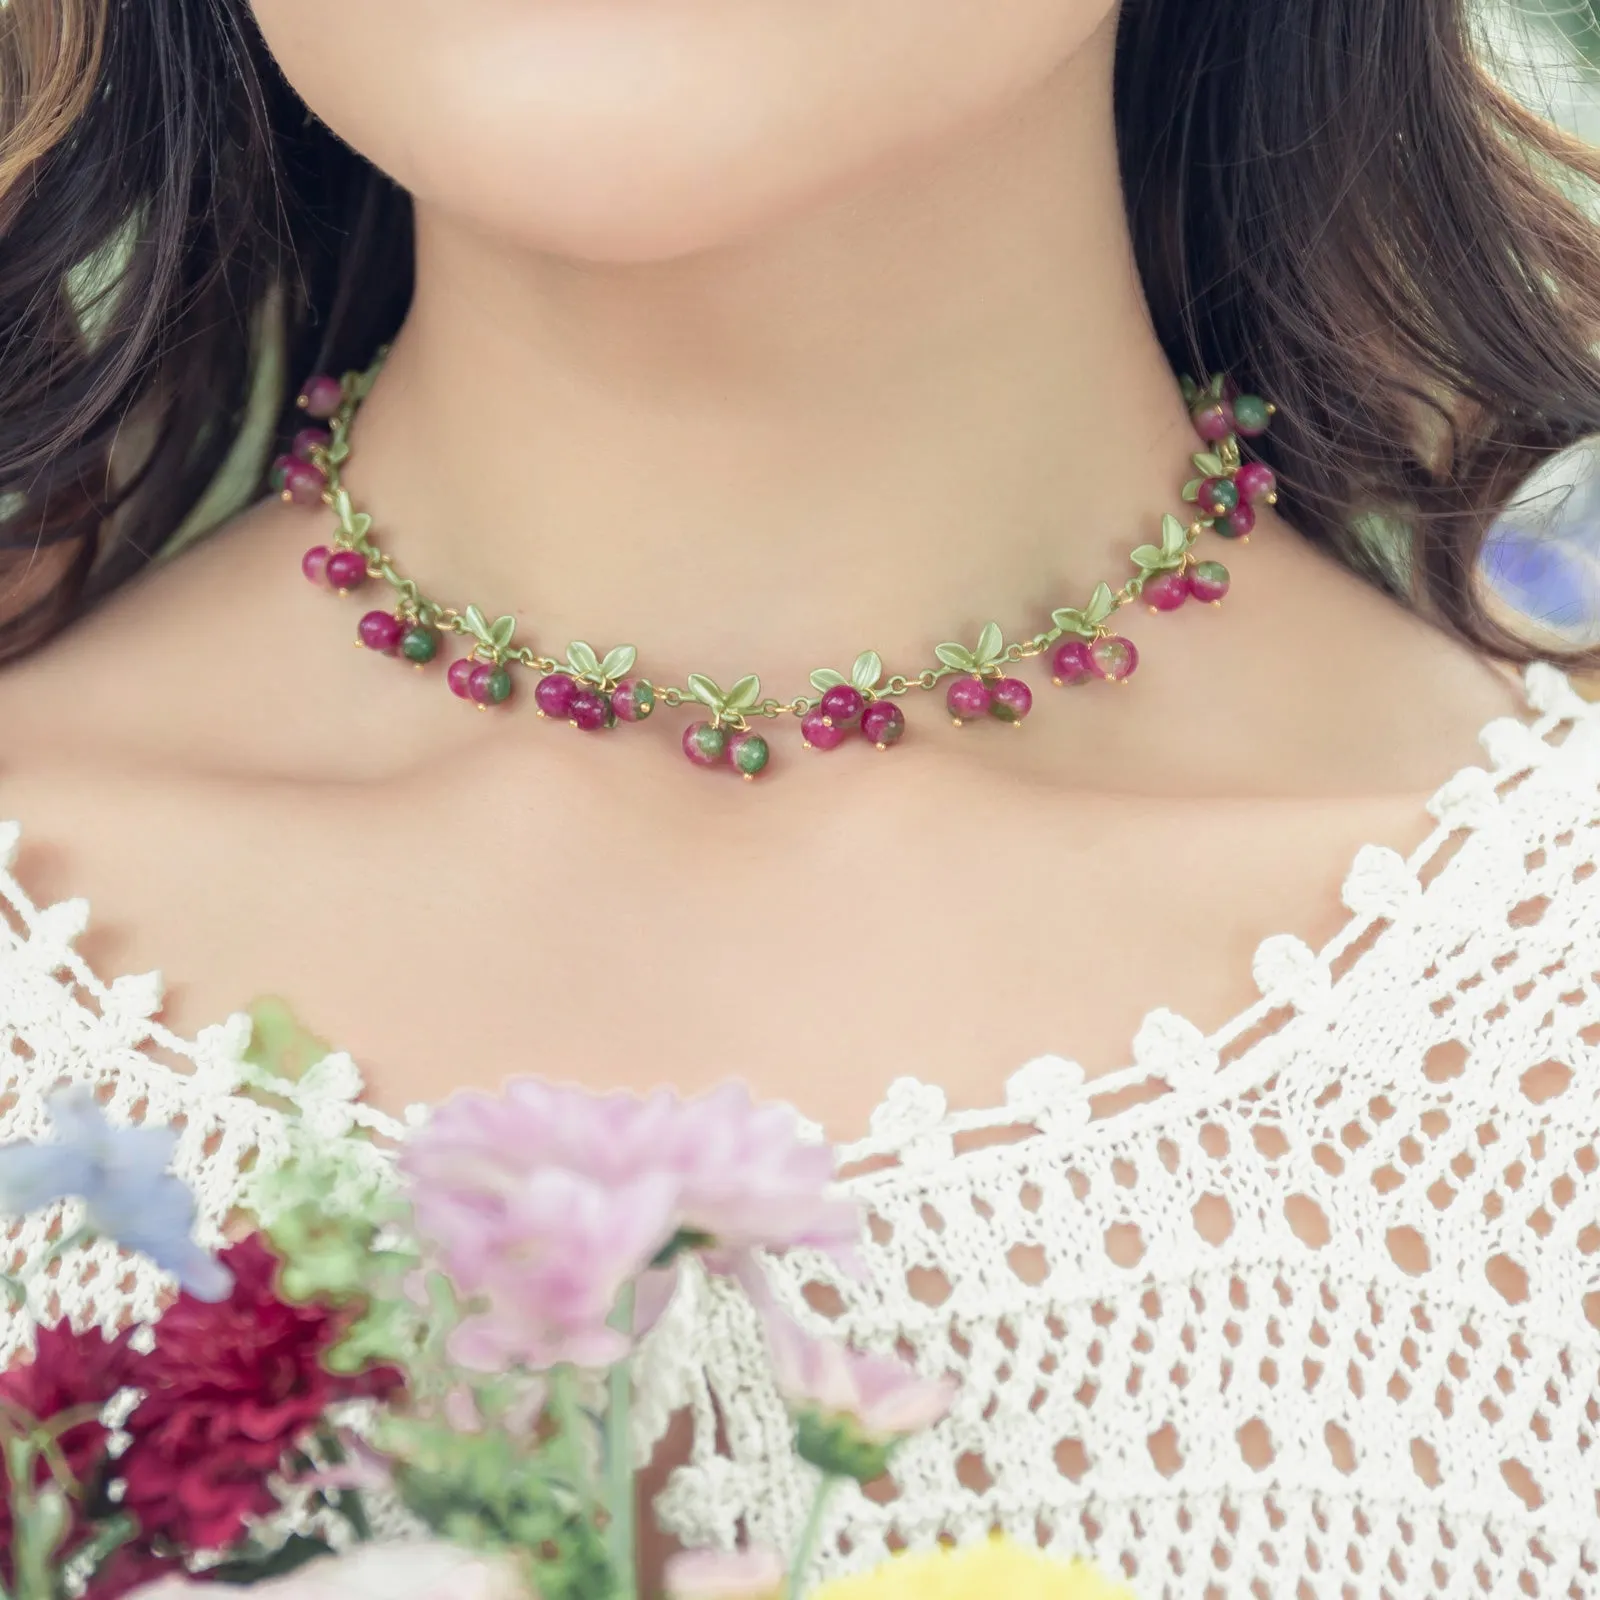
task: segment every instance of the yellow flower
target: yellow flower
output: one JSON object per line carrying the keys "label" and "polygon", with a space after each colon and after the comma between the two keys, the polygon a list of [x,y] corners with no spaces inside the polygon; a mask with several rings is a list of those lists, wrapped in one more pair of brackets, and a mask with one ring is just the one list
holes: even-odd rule
{"label": "yellow flower", "polygon": [[959,1549],[940,1549],[926,1554],[899,1556],[868,1573],[832,1582],[815,1591],[809,1600],[1002,1600],[1133,1600],[1131,1591],[1106,1579],[1092,1567],[1082,1562],[1065,1563],[997,1536],[988,1542]]}

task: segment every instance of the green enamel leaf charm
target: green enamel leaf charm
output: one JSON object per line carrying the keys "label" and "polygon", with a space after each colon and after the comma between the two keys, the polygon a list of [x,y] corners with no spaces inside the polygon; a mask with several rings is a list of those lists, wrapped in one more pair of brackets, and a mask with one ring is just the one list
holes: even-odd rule
{"label": "green enamel leaf charm", "polygon": [[1162,550],[1170,558],[1182,557],[1187,555],[1189,544],[1188,530],[1181,521],[1169,513],[1163,517],[1162,532]]}
{"label": "green enamel leaf charm", "polygon": [[958,643],[948,642],[937,646],[935,652],[937,659],[945,666],[957,671],[970,673],[975,670],[976,664],[972,652]]}
{"label": "green enamel leaf charm", "polygon": [[328,447],[326,453],[330,464],[337,466],[343,464],[350,454],[350,447],[347,438],[342,436],[335,439]]}
{"label": "green enamel leaf charm", "polygon": [[728,692],[726,699],[726,706],[729,711],[742,712],[751,709],[757,702],[760,696],[760,679],[753,674],[739,680]]}
{"label": "green enamel leaf charm", "polygon": [[1179,380],[1181,393],[1187,406],[1193,409],[1200,396],[1201,392],[1194,380],[1187,375],[1182,375]]}
{"label": "green enamel leaf charm", "polygon": [[494,648],[493,638],[487,622],[480,609],[475,605],[468,605],[462,613],[462,620],[467,631],[488,648]]}
{"label": "green enamel leaf charm", "polygon": [[580,640],[569,644],[567,655],[568,663],[579,676],[597,680],[601,675],[600,663],[596,654],[589,644]]}
{"label": "green enamel leaf charm", "polygon": [[1231,435],[1219,443],[1217,453],[1223,464],[1224,470],[1230,474],[1236,472],[1242,464],[1242,457],[1237,438]]}
{"label": "green enamel leaf charm", "polygon": [[1189,481],[1185,484],[1181,492],[1181,497],[1185,502],[1193,503],[1197,501],[1201,485],[1204,480],[1197,478]]}
{"label": "green enamel leaf charm", "polygon": [[[1117,608],[1117,597],[1108,584],[1102,583],[1096,587],[1086,607],[1081,610],[1066,607],[1051,614],[1055,626],[1063,632],[1086,638],[1093,638],[1101,625]],[[1141,547],[1154,553],[1154,547]]]}
{"label": "green enamel leaf charm", "polygon": [[1096,627],[1105,621],[1117,608],[1116,596],[1108,584],[1101,582],[1096,588],[1084,613],[1085,620]]}
{"label": "green enamel leaf charm", "polygon": [[809,680],[813,688],[820,693],[824,693],[831,688],[843,685],[847,682],[843,675],[832,669],[817,669],[810,673]]}
{"label": "green enamel leaf charm", "polygon": [[510,643],[515,632],[516,621],[514,616],[506,615],[497,619],[490,629],[490,642],[497,651],[504,650]]}
{"label": "green enamel leaf charm", "polygon": [[874,689],[882,676],[883,662],[876,651],[868,650],[861,653],[853,664],[850,675],[850,682],[859,692],[866,693]]}
{"label": "green enamel leaf charm", "polygon": [[1206,477],[1225,475],[1226,468],[1222,458],[1214,452],[1196,453],[1191,459],[1197,471]]}
{"label": "green enamel leaf charm", "polygon": [[617,680],[624,677],[631,671],[637,660],[637,649],[630,645],[621,645],[609,651],[600,664],[600,675],[607,680]]}
{"label": "green enamel leaf charm", "polygon": [[727,708],[727,700],[720,688],[714,681],[700,674],[690,674],[687,679],[687,685],[693,695],[716,714],[721,715]]}
{"label": "green enamel leaf charm", "polygon": [[1225,374],[1219,372],[1210,381],[1207,392],[1212,399],[1219,401],[1223,398],[1227,380]]}
{"label": "green enamel leaf charm", "polygon": [[985,625],[980,634],[974,655],[977,666],[982,667],[994,664],[1002,655],[1005,647],[1002,631],[997,624],[991,621]]}

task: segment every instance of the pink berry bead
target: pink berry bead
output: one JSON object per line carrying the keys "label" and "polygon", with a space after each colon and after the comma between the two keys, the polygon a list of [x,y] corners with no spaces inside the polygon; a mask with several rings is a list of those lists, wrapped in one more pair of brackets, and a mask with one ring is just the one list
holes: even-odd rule
{"label": "pink berry bead", "polygon": [[1277,490],[1277,479],[1272,469],[1261,463],[1252,461],[1242,464],[1234,475],[1234,480],[1242,500],[1253,504],[1265,498],[1270,504],[1275,498]]}
{"label": "pink berry bead", "polygon": [[1063,641],[1054,652],[1051,665],[1053,682],[1058,686],[1075,686],[1098,679],[1100,674],[1093,660],[1091,641],[1081,638],[1070,638]]}
{"label": "pink berry bead", "polygon": [[321,503],[327,482],[325,475],[317,468],[305,461],[294,458],[286,458],[278,471],[282,484],[281,494],[284,499],[300,506],[314,506]]}
{"label": "pink berry bead", "polygon": [[391,653],[397,649],[405,629],[401,621],[389,613],[375,609],[361,618],[358,628],[359,641],[369,649],[382,653]]}
{"label": "pink berry bead", "polygon": [[1185,572],[1164,572],[1152,577],[1143,588],[1142,597],[1153,611],[1168,612],[1181,608],[1191,596],[1191,585],[1189,575]]}
{"label": "pink berry bead", "polygon": [[324,545],[319,545],[307,550],[302,558],[301,569],[308,581],[319,585],[327,582],[327,570],[331,551]]}
{"label": "pink berry bead", "polygon": [[975,675],[955,679],[948,688],[946,699],[949,712],[956,724],[982,716],[988,712],[993,697],[987,684]]}
{"label": "pink berry bead", "polygon": [[860,692],[850,685],[837,685],[826,690],[821,698],[819,709],[823,717],[843,729],[853,728],[862,716],[866,702]]}
{"label": "pink berry bead", "polygon": [[569,719],[573,725],[584,731],[597,731],[605,728],[613,722],[609,699],[598,690],[585,686],[579,688],[572,698],[569,710]]}
{"label": "pink berry bead", "polygon": [[1205,561],[1197,564],[1190,573],[1190,588],[1196,600],[1208,604],[1219,604],[1231,588],[1231,577],[1228,570],[1221,562]]}
{"label": "pink berry bead", "polygon": [[990,714],[999,720],[1015,724],[1020,722],[1031,712],[1033,701],[1032,691],[1025,681],[1015,678],[1003,678],[994,684],[990,709]]}
{"label": "pink berry bead", "polygon": [[686,728],[682,737],[682,745],[685,755],[693,764],[706,768],[715,767],[721,763],[725,755],[728,741],[724,730],[707,722],[695,722]]}
{"label": "pink berry bead", "polygon": [[1213,525],[1214,531],[1222,537],[1231,538],[1241,538],[1247,536],[1256,526],[1257,517],[1253,506],[1246,502],[1241,502],[1226,515],[1217,518]]}
{"label": "pink berry bead", "polygon": [[838,747],[845,739],[847,731],[843,726],[827,717],[819,706],[804,715],[801,725],[802,736],[806,747],[829,752]]}
{"label": "pink berry bead", "polygon": [[539,713],[547,717],[568,721],[574,700],[579,691],[579,685],[570,674],[557,672],[546,675],[539,680],[534,692],[535,704]]}
{"label": "pink berry bead", "polygon": [[297,399],[297,405],[311,417],[322,420],[332,417],[342,403],[344,397],[340,381],[328,375],[317,375],[308,380]]}
{"label": "pink berry bead", "polygon": [[1132,642],[1120,636],[1109,636],[1096,640],[1089,649],[1096,672],[1103,679],[1113,682],[1124,682],[1134,673],[1139,663],[1139,652]]}
{"label": "pink berry bead", "polygon": [[504,703],[512,694],[512,684],[509,672],[504,667],[489,662],[474,665],[467,681],[470,698],[480,706],[487,707]]}
{"label": "pink berry bead", "polygon": [[868,705],[862,717],[861,726],[864,735],[878,750],[885,750],[900,740],[905,733],[906,719],[899,706],[890,701],[879,700]]}
{"label": "pink berry bead", "polygon": [[366,581],[368,574],[366,559],[357,551],[338,551],[329,556],[326,565],[327,580],[339,592],[344,593],[357,589]]}
{"label": "pink berry bead", "polygon": [[641,678],[629,678],[619,683],[611,695],[612,710],[616,718],[626,722],[640,722],[647,719],[655,710],[656,698],[653,686],[648,680]]}
{"label": "pink berry bead", "polygon": [[330,446],[333,436],[324,428],[307,428],[300,430],[295,434],[291,444],[291,456],[305,462],[311,462],[313,450]]}
{"label": "pink berry bead", "polygon": [[461,699],[472,699],[471,678],[478,664],[470,656],[454,660],[448,670],[447,679],[451,691]]}
{"label": "pink berry bead", "polygon": [[1231,407],[1226,401],[1209,401],[1195,408],[1191,414],[1196,431],[1203,440],[1214,443],[1223,440],[1234,432],[1235,422]]}

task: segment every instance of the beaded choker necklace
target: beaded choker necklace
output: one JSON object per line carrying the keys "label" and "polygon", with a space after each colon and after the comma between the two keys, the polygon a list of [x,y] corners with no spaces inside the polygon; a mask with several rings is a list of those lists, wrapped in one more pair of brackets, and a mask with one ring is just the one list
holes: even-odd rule
{"label": "beaded choker necklace", "polygon": [[704,674],[689,673],[685,686],[659,685],[636,673],[637,650],[624,643],[601,655],[583,640],[570,643],[563,661],[518,642],[515,616],[490,617],[476,605],[448,606],[423,595],[373,538],[371,516],[355,508],[341,481],[352,421],[383,365],[383,353],[368,371],[311,378],[298,397],[298,407],[321,426],[304,428],[271,467],[270,486],[288,502],[330,506],[338,522],[332,542],[307,550],[301,564],[307,579],[344,597],[377,580],[393,590],[392,608],[369,610],[358,622],[359,644],[423,667],[439,657],[446,636],[459,637],[468,650],[447,668],[446,679],[454,695],[484,711],[513,699],[515,668],[539,674],[532,693],[536,713],[591,733],[645,720],[659,707],[692,707],[702,715],[683,730],[682,749],[697,767],[726,768],[752,780],[770,765],[770,745],[754,722],[795,717],[806,748],[828,751],[857,735],[882,751],[898,743],[907,729],[900,699],[945,684],[945,705],[956,726],[989,719],[1018,726],[1033,708],[1032,689],[1008,670],[1025,660],[1047,655],[1055,685],[1127,684],[1139,665],[1139,649],[1109,626],[1119,610],[1141,600],[1154,612],[1175,611],[1189,600],[1219,605],[1232,580],[1224,564],[1194,555],[1202,533],[1243,540],[1255,525],[1254,503],[1276,501],[1275,475],[1264,464],[1243,459],[1239,441],[1265,433],[1274,408],[1260,397],[1237,393],[1222,375],[1202,387],[1183,379],[1184,394],[1204,449],[1191,457],[1196,475],[1181,491],[1193,511],[1188,522],[1168,514],[1158,540],[1131,551],[1133,573],[1118,589],[1101,582],[1081,607],[1054,610],[1050,627],[1013,643],[990,621],[971,645],[948,641],[935,649],[936,666],[886,676],[879,653],[864,649],[846,673],[823,667],[809,673],[812,693],[785,700],[763,695],[759,677],[751,673],[724,689]]}

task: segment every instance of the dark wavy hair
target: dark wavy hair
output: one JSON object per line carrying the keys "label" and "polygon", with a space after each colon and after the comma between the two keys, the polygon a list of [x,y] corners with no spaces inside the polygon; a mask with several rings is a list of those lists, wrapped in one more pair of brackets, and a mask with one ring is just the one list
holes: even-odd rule
{"label": "dark wavy hair", "polygon": [[[1600,234],[1582,206],[1600,171],[1597,154],[1522,109],[1489,79],[1475,54],[1467,0],[1124,0],[1116,67],[1116,106],[1124,185],[1137,256],[1158,332],[1176,371],[1227,371],[1280,406],[1266,452],[1283,484],[1282,510],[1298,530],[1483,652],[1514,661],[1538,652],[1485,604],[1477,561],[1488,526],[1520,481],[1547,456],[1600,429]],[[273,64],[243,0],[9,0],[0,26],[0,657],[30,649],[159,553],[197,508],[274,375],[356,367],[395,334],[411,300],[413,261],[409,197],[308,113]]]}

